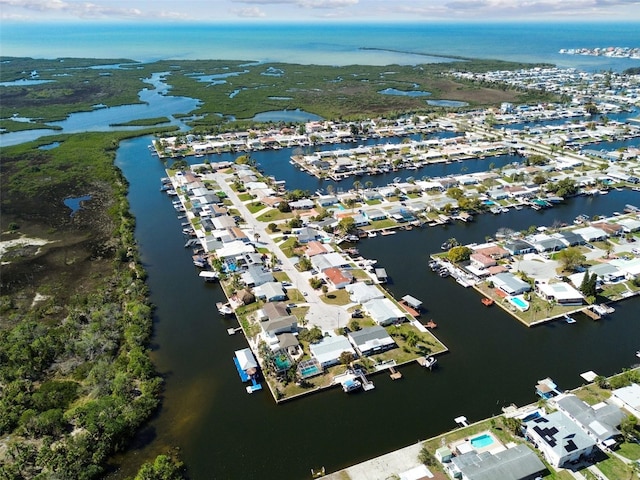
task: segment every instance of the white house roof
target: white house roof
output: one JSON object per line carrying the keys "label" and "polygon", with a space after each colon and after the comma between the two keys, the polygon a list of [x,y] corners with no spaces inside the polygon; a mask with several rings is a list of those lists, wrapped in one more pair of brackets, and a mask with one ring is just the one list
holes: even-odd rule
{"label": "white house roof", "polygon": [[352,353],[355,357],[356,353],[351,344],[345,336],[337,336],[335,337],[326,337],[320,342],[315,344],[311,344],[309,348],[312,356],[316,358],[321,365],[328,363],[335,363],[340,356],[341,353],[346,351]]}
{"label": "white house roof", "polygon": [[608,237],[607,233],[602,229],[590,226],[579,228],[580,229],[573,230],[573,234],[574,233],[581,236],[587,241],[592,241],[600,238],[604,238]]}
{"label": "white house roof", "polygon": [[346,286],[345,288],[350,295],[351,300],[355,303],[364,303],[377,298],[383,298],[384,296],[381,290],[377,287],[373,285],[368,285],[363,282],[357,282]]}
{"label": "white house roof", "polygon": [[375,322],[380,325],[387,324],[397,319],[404,317],[406,315],[387,298],[381,298],[379,299],[373,299],[363,304],[364,307]]}
{"label": "white house roof", "polygon": [[251,253],[255,251],[253,245],[246,243],[240,240],[236,240],[231,242],[225,243],[223,247],[215,251],[216,255],[220,258],[226,258],[235,257],[247,253]]}
{"label": "white house roof", "polygon": [[560,283],[546,284],[538,284],[538,289],[542,292],[548,297],[552,297],[559,301],[566,300],[579,299],[583,298],[582,294],[575,288],[569,284],[564,282],[558,282]]}
{"label": "white house roof", "polygon": [[311,258],[311,261],[313,265],[317,270],[322,271],[328,268],[335,267],[340,267],[347,266],[349,262],[340,254],[336,252],[326,253],[327,254],[316,255]]}
{"label": "white house roof", "polygon": [[634,383],[628,386],[616,389],[612,391],[612,396],[617,398],[626,405],[636,410],[636,411],[640,411],[640,385]]}
{"label": "white house roof", "polygon": [[241,350],[235,351],[235,355],[238,360],[240,366],[242,370],[247,370],[251,368],[257,368],[258,365],[253,354],[249,348],[246,348]]}

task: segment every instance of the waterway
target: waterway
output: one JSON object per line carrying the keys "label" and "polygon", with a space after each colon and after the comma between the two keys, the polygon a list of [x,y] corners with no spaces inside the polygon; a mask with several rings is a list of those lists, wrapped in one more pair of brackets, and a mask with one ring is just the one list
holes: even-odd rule
{"label": "waterway", "polygon": [[[129,202],[137,220],[136,235],[148,277],[152,303],[156,306],[152,358],[167,382],[161,411],[137,437],[133,448],[116,460],[122,468],[109,477],[116,480],[132,474],[142,461],[177,445],[193,479],[226,478],[265,478],[292,479],[309,478],[310,469],[324,466],[330,472],[455,428],[454,418],[463,414],[472,422],[500,412],[502,405],[535,403],[534,384],[549,375],[564,389],[581,385],[579,374],[590,369],[607,376],[635,363],[640,335],[639,297],[618,303],[614,315],[597,322],[581,318],[573,325],[560,322],[528,329],[500,309],[483,307],[477,294],[431,272],[426,265],[429,254],[438,251],[443,240],[454,237],[463,242],[481,242],[502,227],[517,229],[570,221],[578,214],[607,214],[621,210],[626,203],[640,205],[640,192],[618,190],[601,197],[579,197],[546,211],[521,210],[495,216],[490,214],[477,217],[474,223],[420,229],[361,241],[358,247],[363,255],[376,259],[392,278],[389,288],[397,298],[408,293],[423,301],[429,318],[439,323],[435,333],[451,350],[440,358],[439,368],[431,373],[415,365],[400,368],[405,378],[394,383],[384,374],[373,377],[377,389],[370,392],[346,396],[339,388],[277,406],[267,391],[247,395],[232,363],[233,351],[247,346],[243,336],[228,336],[225,330],[235,322],[219,317],[214,304],[224,298],[218,285],[202,283],[193,267],[172,202],[159,190],[163,164],[148,152],[149,136],[122,142],[115,161],[130,182]],[[288,188],[309,188],[294,182],[298,174],[283,151],[274,151],[260,163],[278,165],[272,172],[289,179]]]}

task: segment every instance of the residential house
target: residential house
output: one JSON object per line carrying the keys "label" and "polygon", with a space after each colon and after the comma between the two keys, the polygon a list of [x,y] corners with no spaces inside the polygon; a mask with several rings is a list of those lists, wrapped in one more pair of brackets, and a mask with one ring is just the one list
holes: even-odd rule
{"label": "residential house", "polygon": [[333,337],[324,337],[320,342],[311,344],[309,347],[311,356],[315,358],[323,368],[338,364],[340,356],[343,352],[348,352],[352,354],[354,358],[357,357],[357,353],[347,338],[343,336],[337,336]]}
{"label": "residential house", "polygon": [[596,447],[596,441],[591,438],[577,425],[561,411],[557,411],[550,414],[544,415],[524,423],[525,427],[525,435],[541,452],[549,464],[556,468],[562,467],[568,463],[591,455]]}
{"label": "residential house", "polygon": [[640,418],[640,385],[633,383],[631,385],[612,390],[610,400],[614,404],[626,410],[637,418]]}
{"label": "residential house", "polygon": [[376,285],[369,285],[363,282],[356,282],[345,287],[346,291],[349,293],[351,301],[358,304],[363,304],[373,299],[379,299],[384,298],[384,294]]}
{"label": "residential house", "polygon": [[350,272],[346,271],[346,270],[334,267],[326,269],[322,272],[327,281],[336,289],[340,289],[344,288],[348,285],[353,282],[353,277]]}
{"label": "residential house", "polygon": [[287,297],[282,285],[278,282],[267,282],[255,288],[254,292],[257,298],[263,299],[267,302],[281,301],[286,299]]}
{"label": "residential house", "polygon": [[526,444],[519,444],[510,448],[499,450],[494,453],[487,451],[479,453],[473,451],[450,457],[450,462],[446,463],[445,467],[452,477],[467,480],[533,480],[541,477],[548,469],[535,453]]}
{"label": "residential house", "polygon": [[367,327],[357,331],[349,332],[347,336],[357,353],[361,356],[365,356],[382,352],[388,350],[397,346],[392,338],[382,326],[376,325],[378,326]]}
{"label": "residential house", "polygon": [[499,273],[488,278],[489,281],[493,282],[495,286],[509,295],[518,295],[531,290],[530,284],[517,277],[511,273]]}
{"label": "residential house", "polygon": [[389,325],[399,320],[405,320],[405,313],[401,310],[389,299],[385,297],[386,298],[378,298],[370,300],[362,304],[364,308],[377,325],[381,325],[384,326]]}
{"label": "residential house", "polygon": [[529,243],[523,240],[519,239],[516,239],[508,241],[504,244],[504,249],[508,251],[512,255],[520,255],[528,253],[531,253],[535,251],[535,247]]}
{"label": "residential house", "polygon": [[554,301],[558,304],[567,306],[574,305],[582,305],[584,298],[581,292],[568,283],[562,282],[556,283],[538,283],[536,286],[538,293],[541,297],[548,301]]}
{"label": "residential house", "polygon": [[622,436],[618,428],[625,415],[619,407],[613,404],[600,403],[592,406],[586,403],[573,394],[566,394],[561,396],[557,397],[555,403],[559,410],[574,422],[591,438],[600,446],[604,448],[610,448],[617,444]]}
{"label": "residential house", "polygon": [[274,278],[271,272],[265,271],[261,265],[250,265],[241,275],[242,282],[249,287],[254,287],[262,285],[265,283],[274,281]]}

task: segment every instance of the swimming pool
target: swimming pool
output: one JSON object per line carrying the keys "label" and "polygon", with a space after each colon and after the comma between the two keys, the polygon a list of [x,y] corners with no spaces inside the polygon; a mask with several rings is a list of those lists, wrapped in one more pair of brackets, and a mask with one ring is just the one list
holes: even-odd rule
{"label": "swimming pool", "polygon": [[528,310],[529,306],[529,302],[528,302],[521,296],[512,296],[514,297],[509,297],[509,300],[515,307],[524,312],[524,311]]}
{"label": "swimming pool", "polygon": [[491,435],[487,434],[483,434],[478,436],[471,439],[470,442],[473,447],[477,449],[480,448],[484,448],[489,446],[493,444],[494,442],[493,438]]}

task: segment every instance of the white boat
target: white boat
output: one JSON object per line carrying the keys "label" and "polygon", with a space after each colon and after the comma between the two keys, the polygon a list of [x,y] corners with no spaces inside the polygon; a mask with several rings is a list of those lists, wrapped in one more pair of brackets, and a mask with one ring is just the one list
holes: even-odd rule
{"label": "white boat", "polygon": [[565,314],[564,317],[566,323],[571,324],[576,323],[576,320],[568,315]]}
{"label": "white boat", "polygon": [[639,349],[636,353],[636,355],[639,359],[640,357],[640,351]]}
{"label": "white boat", "polygon": [[424,367],[429,369],[431,370],[437,363],[437,359],[433,356],[426,356],[421,363]]}
{"label": "white boat", "polygon": [[231,307],[229,303],[222,304],[224,303],[220,302],[217,302],[216,305],[218,312],[222,315],[230,315],[234,313],[234,311]]}
{"label": "white boat", "polygon": [[370,238],[372,238],[377,237],[377,233],[372,231],[368,232],[367,236]]}

